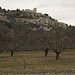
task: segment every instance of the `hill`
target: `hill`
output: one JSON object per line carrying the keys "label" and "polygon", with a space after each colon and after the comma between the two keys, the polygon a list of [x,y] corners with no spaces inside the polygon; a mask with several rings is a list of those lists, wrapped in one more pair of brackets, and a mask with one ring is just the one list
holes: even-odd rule
{"label": "hill", "polygon": [[17,10],[8,10],[2,9],[0,6],[0,51],[11,51],[9,50],[13,51],[11,50],[18,51],[33,50],[41,50],[42,48],[41,46],[42,44],[39,39],[43,37],[48,36],[48,38],[50,34],[55,33],[58,29],[60,33],[61,30],[67,33],[67,35],[72,36],[74,37],[75,35],[75,27],[69,26],[66,24],[62,22],[58,22],[57,20],[52,18],[52,17],[47,14],[38,13],[36,8],[35,8],[32,10],[27,9],[25,10],[15,9]]}

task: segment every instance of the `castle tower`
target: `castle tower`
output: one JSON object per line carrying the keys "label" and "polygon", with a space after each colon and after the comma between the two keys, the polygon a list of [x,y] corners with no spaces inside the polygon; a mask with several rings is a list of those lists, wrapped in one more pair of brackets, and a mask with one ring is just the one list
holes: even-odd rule
{"label": "castle tower", "polygon": [[33,12],[37,12],[37,8],[35,8],[34,7]]}

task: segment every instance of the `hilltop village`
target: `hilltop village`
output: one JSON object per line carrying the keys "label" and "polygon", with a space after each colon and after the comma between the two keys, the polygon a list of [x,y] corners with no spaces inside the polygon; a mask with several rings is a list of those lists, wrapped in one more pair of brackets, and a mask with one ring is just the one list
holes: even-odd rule
{"label": "hilltop village", "polygon": [[23,24],[27,26],[26,27],[31,29],[32,30],[37,30],[41,29],[45,31],[49,31],[53,29],[53,27],[58,27],[56,26],[66,28],[68,27],[68,25],[62,22],[58,22],[58,21],[54,19],[50,16],[47,14],[38,13],[37,10],[37,8],[35,8],[32,10],[28,9],[22,10],[18,9],[14,10],[8,10],[2,9],[0,6],[0,21],[5,21],[9,23],[15,22],[18,23],[18,22]]}

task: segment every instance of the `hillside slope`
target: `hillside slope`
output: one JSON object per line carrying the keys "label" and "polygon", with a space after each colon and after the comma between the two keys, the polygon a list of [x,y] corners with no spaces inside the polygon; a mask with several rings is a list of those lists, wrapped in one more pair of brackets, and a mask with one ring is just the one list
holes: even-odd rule
{"label": "hillside slope", "polygon": [[[42,50],[42,44],[40,40],[40,38],[45,37],[49,37],[49,35],[51,35],[57,31],[57,29],[60,33],[62,31],[66,33],[67,33],[68,36],[70,36],[74,37],[75,35],[75,27],[68,26],[67,24],[60,22],[57,21],[47,14],[37,13],[37,9],[35,8],[32,10],[27,9],[25,10],[18,10],[20,9],[14,10],[7,10],[0,8],[0,51],[8,51],[12,50],[17,51],[34,50]],[[46,44],[44,47],[46,48]]]}

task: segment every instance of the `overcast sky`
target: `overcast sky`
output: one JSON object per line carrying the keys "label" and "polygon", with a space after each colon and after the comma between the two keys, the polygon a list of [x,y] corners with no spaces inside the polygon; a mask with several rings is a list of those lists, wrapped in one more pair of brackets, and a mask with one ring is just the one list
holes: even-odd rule
{"label": "overcast sky", "polygon": [[44,14],[45,13],[49,14],[50,16],[58,20],[59,21],[66,23],[70,25],[71,23],[71,25],[75,25],[75,0],[0,0],[0,6],[3,8],[12,10],[13,9],[18,9],[16,8],[21,9],[32,9],[36,7],[37,8],[37,12],[40,12]]}

